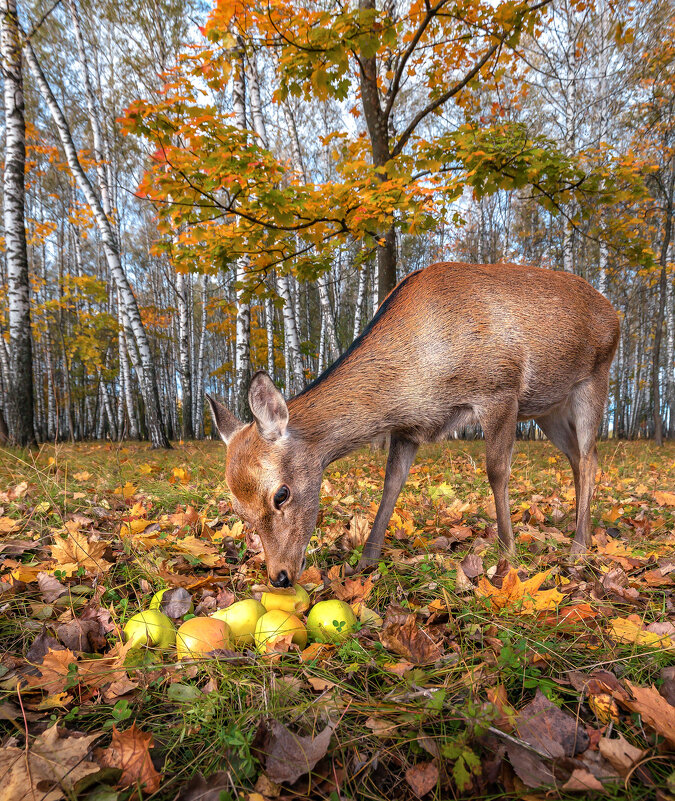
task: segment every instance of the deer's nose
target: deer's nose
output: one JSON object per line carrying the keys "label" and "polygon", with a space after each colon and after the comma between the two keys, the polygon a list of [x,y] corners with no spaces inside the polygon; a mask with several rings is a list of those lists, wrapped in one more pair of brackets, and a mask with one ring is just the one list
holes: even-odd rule
{"label": "deer's nose", "polygon": [[285,570],[281,570],[277,575],[276,579],[271,579],[271,584],[276,587],[282,588],[286,588],[291,586],[291,582]]}

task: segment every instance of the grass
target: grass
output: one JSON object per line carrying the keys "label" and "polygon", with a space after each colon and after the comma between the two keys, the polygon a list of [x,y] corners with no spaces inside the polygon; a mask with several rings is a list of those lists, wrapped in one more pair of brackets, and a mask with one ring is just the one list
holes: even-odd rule
{"label": "grass", "polygon": [[[458,566],[468,553],[481,553],[485,571],[499,563],[482,443],[455,441],[422,449],[398,505],[367,606],[383,618],[391,604],[417,614],[419,626],[441,645],[442,656],[431,664],[407,665],[381,643],[376,629],[366,627],[327,656],[303,662],[295,652],[266,659],[249,653],[237,662],[213,659],[185,666],[149,650],[127,656],[127,676],[138,686],[121,698],[69,687],[70,700],[61,706],[41,707],[45,694],[23,690],[20,699],[31,713],[28,740],[51,720],[77,731],[101,733],[99,748],[108,745],[113,724],[122,731],[134,721],[154,738],[152,757],[163,778],[156,793],[112,789],[115,777],[103,779],[111,798],[174,799],[193,775],[225,771],[222,798],[268,798],[258,781],[261,722],[274,718],[302,735],[322,730],[328,719],[336,725],[328,755],[291,789],[284,785],[280,798],[352,799],[415,798],[405,772],[436,757],[440,777],[426,799],[544,797],[544,791],[528,790],[507,762],[499,763],[503,742],[488,729],[503,729],[503,714],[487,697],[503,686],[510,709],[521,710],[539,691],[578,718],[591,733],[617,731],[645,752],[647,783],[636,774],[606,785],[608,798],[647,799],[666,786],[673,769],[661,744],[637,717],[622,710],[615,723],[604,722],[570,681],[571,671],[611,670],[619,680],[660,687],[663,669],[673,662],[673,649],[648,647],[613,637],[609,620],[637,615],[641,626],[673,620],[672,583],[650,584],[643,577],[675,548],[673,507],[656,503],[654,493],[675,488],[675,446],[658,449],[648,442],[600,442],[601,474],[593,510],[596,541],[591,555],[574,565],[567,555],[573,522],[571,473],[565,459],[548,442],[519,442],[514,453],[511,500],[522,577],[550,569],[548,582],[566,595],[559,608],[587,602],[595,615],[580,625],[563,625],[558,612],[523,615],[517,604],[496,610],[458,580]],[[201,533],[201,522],[181,525],[167,517],[192,506],[213,532],[235,524],[224,479],[224,447],[215,441],[177,445],[171,452],[152,451],[144,444],[89,444],[45,446],[36,452],[0,452],[0,489],[10,494],[1,504],[0,521],[17,520],[17,529],[0,535],[0,545],[9,539],[34,542],[23,554],[3,556],[0,633],[5,654],[0,665],[0,702],[18,702],[17,685],[28,647],[45,625],[52,632],[60,618],[79,617],[83,601],[96,601],[119,624],[146,605],[151,593],[184,577],[196,604],[220,590],[245,598],[266,582],[264,566],[240,538],[223,542],[225,556],[212,568],[177,547],[184,534]],[[326,586],[341,564],[356,564],[360,548],[351,551],[345,541],[352,514],[371,519],[382,487],[385,453],[365,450],[331,466],[324,477],[323,519],[310,546],[309,565],[320,569]],[[76,515],[85,515],[84,531],[110,544],[105,556],[114,565],[99,577],[84,568],[61,580],[72,588],[66,606],[45,605],[35,579],[16,582],[17,570],[49,560],[48,547]],[[121,525],[133,517],[136,502],[150,520],[162,522],[157,543],[145,548],[139,538],[120,536]],[[621,568],[637,596],[633,600],[602,588],[609,571]],[[3,738],[26,736],[24,721],[0,718]],[[439,550],[437,538],[470,528],[469,536]],[[318,591],[322,598],[334,597],[330,586]],[[580,796],[557,789],[557,798]],[[23,481],[27,491],[10,497]],[[86,799],[89,788],[73,796]]]}

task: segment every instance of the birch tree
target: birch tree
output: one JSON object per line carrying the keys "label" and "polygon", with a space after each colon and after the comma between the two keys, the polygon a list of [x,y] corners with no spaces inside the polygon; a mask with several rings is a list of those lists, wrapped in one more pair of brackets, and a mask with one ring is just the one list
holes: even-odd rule
{"label": "birch tree", "polygon": [[25,206],[25,174],[26,154],[23,82],[20,37],[21,31],[18,19],[16,0],[2,0],[2,28],[0,33],[4,84],[5,140],[5,156],[3,177],[4,205],[3,209],[8,293],[8,311],[10,350],[9,423],[12,440],[18,445],[25,446],[34,442],[33,407],[33,375],[29,278],[24,212]]}

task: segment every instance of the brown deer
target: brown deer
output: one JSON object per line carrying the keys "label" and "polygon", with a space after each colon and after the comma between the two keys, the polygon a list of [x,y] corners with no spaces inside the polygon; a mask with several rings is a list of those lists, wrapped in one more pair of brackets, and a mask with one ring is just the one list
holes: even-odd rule
{"label": "brown deer", "polygon": [[572,552],[583,552],[590,544],[591,527],[590,508],[597,464],[596,437],[607,395],[609,370],[619,339],[618,317],[610,303],[579,276],[512,264],[485,265],[438,263],[406,276],[389,294],[366,329],[334,364],[298,395],[286,402],[265,371],[253,375],[248,398],[254,421],[244,425],[223,406],[209,398],[215,424],[227,447],[226,478],[235,511],[256,530],[263,542],[271,584],[284,588],[295,582],[305,566],[305,552],[317,520],[322,473],[329,464],[379,436],[389,434],[390,442],[382,499],[358,568],[373,564],[379,557],[388,523],[420,443],[441,439],[469,423],[480,422],[485,436],[487,474],[494,494],[500,547],[507,556],[514,556],[514,540],[509,512],[508,483],[517,421],[533,419],[570,461],[576,490],[576,530]]}

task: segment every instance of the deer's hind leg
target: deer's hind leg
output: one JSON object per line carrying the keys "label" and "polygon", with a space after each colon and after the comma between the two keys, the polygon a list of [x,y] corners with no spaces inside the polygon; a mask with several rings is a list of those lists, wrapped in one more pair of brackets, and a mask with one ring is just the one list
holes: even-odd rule
{"label": "deer's hind leg", "polygon": [[480,419],[485,438],[487,475],[494,495],[500,551],[511,558],[515,553],[514,537],[511,524],[508,488],[511,466],[511,460],[515,440],[518,406],[516,397],[503,399],[488,410]]}
{"label": "deer's hind leg", "polygon": [[570,464],[573,473],[575,490],[576,516],[578,520],[578,503],[580,488],[580,457],[579,446],[576,429],[569,405],[565,405],[545,415],[536,418],[536,422],[550,441],[564,453]]}
{"label": "deer's hind leg", "polygon": [[595,487],[595,478],[598,462],[596,442],[597,434],[602,418],[607,393],[609,364],[607,368],[599,371],[593,376],[575,387],[570,397],[570,406],[576,432],[579,449],[579,480],[577,494],[577,523],[575,537],[572,546],[572,553],[580,553],[586,551],[591,543],[591,518],[590,509]]}

